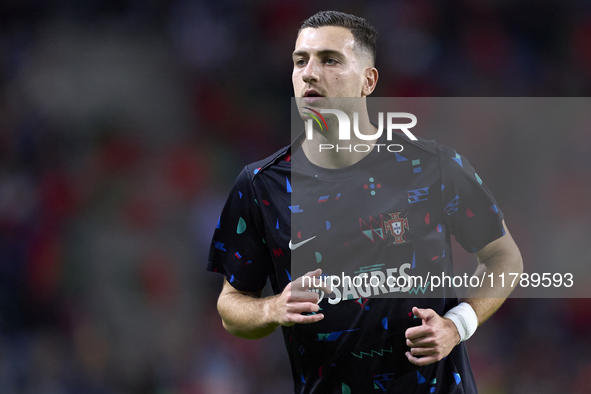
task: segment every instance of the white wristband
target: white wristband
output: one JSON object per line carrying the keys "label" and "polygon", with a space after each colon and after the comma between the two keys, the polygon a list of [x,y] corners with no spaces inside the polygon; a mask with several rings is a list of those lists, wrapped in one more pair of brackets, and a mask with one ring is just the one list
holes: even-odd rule
{"label": "white wristband", "polygon": [[474,334],[478,326],[478,319],[476,314],[473,309],[468,303],[463,302],[458,305],[447,312],[444,316],[445,317],[453,321],[457,329],[460,336],[460,342],[467,340]]}

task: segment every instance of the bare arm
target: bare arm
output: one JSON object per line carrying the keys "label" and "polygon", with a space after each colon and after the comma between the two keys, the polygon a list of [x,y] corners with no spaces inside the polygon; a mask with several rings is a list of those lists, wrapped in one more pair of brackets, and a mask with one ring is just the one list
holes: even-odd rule
{"label": "bare arm", "polygon": [[[414,307],[413,311],[414,315],[422,319],[422,325],[410,328],[406,331],[407,344],[411,349],[406,355],[410,362],[420,366],[430,364],[440,360],[448,355],[455,345],[459,343],[460,337],[455,324],[449,319],[440,316],[431,309],[421,309]],[[479,251],[475,253],[479,263],[474,275],[481,277],[485,271],[487,275],[492,272],[496,277],[503,272],[508,276],[509,273],[520,273],[524,270],[520,252],[503,221],[505,235],[489,244]],[[502,304],[514,288],[508,287],[491,287],[490,283],[480,288],[469,288],[464,301],[471,305],[478,318],[479,325],[488,319]]]}
{"label": "bare arm", "polygon": [[270,334],[277,328],[278,324],[273,321],[269,312],[270,298],[261,298],[261,293],[254,293],[242,292],[236,289],[224,277],[224,282],[222,290],[217,303],[218,311],[221,317],[224,328],[229,332],[237,336],[249,339],[256,339],[264,337]]}
{"label": "bare arm", "polygon": [[[523,264],[521,255],[503,220],[503,224],[506,234],[500,238],[492,242],[479,251],[475,253],[479,263],[474,275],[480,278],[485,271],[487,275],[493,272],[497,279],[499,274],[505,273],[506,277],[510,273],[517,273],[521,274],[523,271]],[[499,286],[491,287],[490,283],[486,283],[480,288],[470,288],[467,293],[464,301],[471,305],[477,315],[479,325],[485,321],[498,309],[513,290],[510,286],[501,287]]]}
{"label": "bare arm", "polygon": [[[317,293],[308,291],[311,287],[302,285],[303,277],[300,277],[287,285],[281,294],[263,298],[260,293],[250,293],[237,290],[225,279],[222,291],[218,299],[217,307],[225,329],[232,334],[247,339],[258,339],[270,335],[279,325],[290,326],[296,323],[303,324],[315,323],[324,317],[320,312],[313,315],[302,315],[303,312],[318,312],[319,308],[317,304],[319,297]],[[318,270],[304,274],[304,276],[319,277],[322,270]],[[330,293],[330,289],[319,287],[321,289]]]}

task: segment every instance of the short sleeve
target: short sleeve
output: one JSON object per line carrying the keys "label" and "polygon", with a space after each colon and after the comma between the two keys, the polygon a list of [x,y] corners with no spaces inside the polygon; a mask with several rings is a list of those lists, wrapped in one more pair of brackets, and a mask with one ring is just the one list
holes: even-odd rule
{"label": "short sleeve", "polygon": [[264,239],[263,223],[247,168],[245,168],[238,177],[225,204],[214,232],[207,268],[209,271],[223,273],[230,284],[238,290],[249,292],[258,292],[264,287],[272,265],[270,253]]}
{"label": "short sleeve", "polygon": [[447,227],[464,249],[470,253],[477,252],[491,242],[499,238],[505,234],[502,222],[504,216],[490,191],[465,157],[448,147],[440,145],[438,150],[441,172],[441,189],[443,216]]}

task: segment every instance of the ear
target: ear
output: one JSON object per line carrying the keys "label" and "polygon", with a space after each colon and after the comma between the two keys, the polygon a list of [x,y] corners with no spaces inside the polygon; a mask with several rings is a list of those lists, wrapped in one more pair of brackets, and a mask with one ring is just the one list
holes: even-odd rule
{"label": "ear", "polygon": [[377,69],[374,67],[369,67],[364,70],[364,78],[362,90],[362,97],[369,96],[374,90],[377,84],[379,76]]}

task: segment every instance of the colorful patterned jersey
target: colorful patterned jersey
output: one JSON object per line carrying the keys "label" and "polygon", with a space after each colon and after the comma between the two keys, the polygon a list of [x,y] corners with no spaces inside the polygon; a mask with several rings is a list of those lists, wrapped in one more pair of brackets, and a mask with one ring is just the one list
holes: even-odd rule
{"label": "colorful patterned jersey", "polygon": [[413,307],[431,308],[441,315],[459,303],[453,289],[444,290],[435,297],[424,297],[426,287],[386,282],[385,278],[413,275],[452,274],[451,235],[469,252],[476,252],[504,234],[502,223],[503,216],[490,192],[465,158],[449,148],[427,140],[410,141],[401,135],[395,135],[404,149],[400,153],[374,149],[360,161],[347,168],[327,169],[316,166],[308,160],[297,142],[262,161],[246,166],[237,179],[217,224],[209,257],[208,270],[222,273],[236,289],[248,292],[259,292],[269,279],[274,293],[280,293],[290,281],[308,271],[321,267],[327,276],[376,278],[359,286],[345,283],[335,286],[332,294],[321,294],[320,308],[325,317],[319,322],[282,328],[291,364],[296,393],[477,393],[464,343],[456,346],[446,358],[436,363],[421,368],[412,364],[406,358],[405,330],[422,322],[411,313]]}

